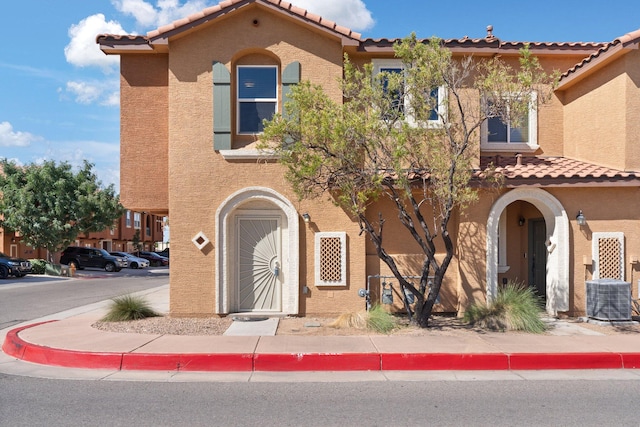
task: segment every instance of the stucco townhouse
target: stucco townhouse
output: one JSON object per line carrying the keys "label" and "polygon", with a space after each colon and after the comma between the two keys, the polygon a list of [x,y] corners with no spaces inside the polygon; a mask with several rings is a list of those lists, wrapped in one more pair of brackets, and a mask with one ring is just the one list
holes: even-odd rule
{"label": "stucco townhouse", "polygon": [[[334,314],[364,308],[359,291],[369,285],[376,300],[380,298],[381,278],[390,274],[352,218],[327,200],[298,200],[284,178],[281,164],[256,148],[263,119],[282,109],[288,90],[299,81],[308,80],[323,87],[332,98],[342,102],[340,83],[345,52],[355,64],[373,63],[375,69],[402,68],[393,53],[393,40],[363,38],[360,34],[280,0],[228,0],[143,35],[98,35],[97,42],[105,54],[121,56],[121,200],[128,208],[171,218],[170,312],[174,316],[208,316],[242,312],[255,312],[288,315]],[[529,42],[530,49],[545,69],[563,72],[551,103],[531,112],[517,133],[489,122],[478,138],[477,163],[481,169],[491,162],[506,179],[499,192],[478,188],[479,199],[472,208],[456,214],[455,258],[447,274],[436,311],[460,313],[472,302],[493,298],[500,284],[512,278],[538,289],[550,314],[583,315],[586,309],[586,282],[604,277],[632,283],[633,295],[637,296],[640,243],[640,68],[640,29],[607,43],[565,42]],[[491,57],[497,55],[514,64],[525,41],[503,41],[490,27],[481,37],[444,40],[455,56]],[[387,216],[387,251],[402,260],[409,273],[424,257],[403,235],[402,225],[393,222],[392,206],[382,200],[371,207],[372,219],[382,210]],[[134,185],[133,173],[155,177],[145,186]]]}

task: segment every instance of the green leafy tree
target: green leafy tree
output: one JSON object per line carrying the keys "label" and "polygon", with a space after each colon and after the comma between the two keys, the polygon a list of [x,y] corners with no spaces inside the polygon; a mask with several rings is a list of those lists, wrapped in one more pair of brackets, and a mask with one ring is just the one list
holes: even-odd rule
{"label": "green leafy tree", "polygon": [[[358,69],[345,57],[342,85],[344,102],[335,102],[318,86],[304,81],[293,89],[285,106],[286,115],[277,115],[266,124],[260,147],[275,151],[286,168],[286,178],[301,199],[330,195],[331,200],[357,218],[361,229],[372,241],[379,257],[391,270],[403,289],[415,296],[413,319],[426,328],[455,249],[450,230],[453,214],[463,210],[477,199],[477,191],[471,186],[474,164],[478,156],[481,125],[490,118],[498,117],[505,123],[517,124],[523,120],[531,105],[543,104],[551,98],[557,74],[547,75],[527,48],[521,49],[520,65],[513,68],[497,56],[491,59],[455,58],[439,39],[420,41],[412,34],[394,46],[395,54],[403,63],[404,73],[374,73],[371,64]],[[385,197],[397,208],[399,221],[424,254],[418,283],[411,282],[404,277],[417,272],[403,272],[394,257],[384,249],[384,216],[367,213],[372,202]],[[444,100],[436,94],[435,88],[443,88]],[[436,257],[437,245],[444,248],[444,253]]]}
{"label": "green leafy tree", "polygon": [[52,161],[24,166],[19,166],[5,159],[1,162],[2,172],[0,176],[0,226],[9,230],[19,232],[24,242],[29,246],[46,248],[51,255],[74,241],[80,233],[98,232],[110,227],[124,212],[112,184],[104,189],[92,171],[93,165],[85,161],[82,168],[78,172],[73,171],[71,165],[65,162],[58,165]]}
{"label": "green leafy tree", "polygon": [[141,239],[140,234],[140,230],[138,229],[137,228],[132,238],[132,242],[135,250],[137,251],[141,251],[142,249]]}

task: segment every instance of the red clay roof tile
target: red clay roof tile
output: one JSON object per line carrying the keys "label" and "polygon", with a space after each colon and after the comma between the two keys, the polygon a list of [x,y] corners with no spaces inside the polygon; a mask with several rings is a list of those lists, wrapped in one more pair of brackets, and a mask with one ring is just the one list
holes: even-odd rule
{"label": "red clay roof tile", "polygon": [[147,37],[151,39],[160,37],[171,31],[178,30],[183,27],[201,20],[205,20],[213,15],[224,13],[226,9],[233,7],[239,7],[245,4],[260,2],[265,3],[292,14],[349,38],[360,40],[361,34],[339,25],[332,21],[325,19],[306,10],[282,0],[225,0],[215,6],[210,7],[182,19],[178,20],[147,33]]}
{"label": "red clay roof tile", "polygon": [[491,165],[495,166],[495,171],[503,175],[507,180],[514,179],[543,179],[547,178],[558,179],[573,179],[577,178],[598,180],[599,179],[640,179],[640,171],[623,171],[565,157],[549,157],[533,156],[521,157],[519,166],[516,156],[505,157],[499,156],[482,156],[480,168],[483,172]]}

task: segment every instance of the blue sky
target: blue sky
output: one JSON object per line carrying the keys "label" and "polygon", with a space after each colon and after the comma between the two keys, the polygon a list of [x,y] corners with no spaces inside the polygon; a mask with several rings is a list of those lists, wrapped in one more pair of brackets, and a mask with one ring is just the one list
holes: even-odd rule
{"label": "blue sky", "polygon": [[[14,0],[3,2],[0,15],[0,156],[25,164],[46,160],[67,161],[78,166],[85,159],[95,164],[95,169],[103,184],[119,184],[119,103],[117,57],[103,55],[95,43],[97,33],[117,33],[142,34],[181,17],[215,4],[217,0]],[[640,0],[619,0],[613,3],[590,0],[496,0],[489,2],[466,0],[450,1],[411,0],[294,0],[292,2],[372,38],[404,37],[414,30],[419,37],[437,36],[442,38],[485,37],[487,24],[493,25],[495,36],[508,41],[589,41],[606,42],[640,28]]]}

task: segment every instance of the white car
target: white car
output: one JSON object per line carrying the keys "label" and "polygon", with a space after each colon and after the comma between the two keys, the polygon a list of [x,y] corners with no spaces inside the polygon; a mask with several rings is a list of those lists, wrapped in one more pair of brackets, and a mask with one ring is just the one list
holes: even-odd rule
{"label": "white car", "polygon": [[113,255],[122,257],[128,261],[128,268],[144,268],[149,267],[150,262],[143,258],[137,257],[129,253],[123,252],[109,252]]}

